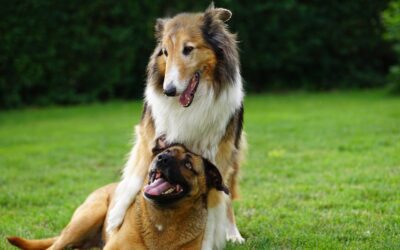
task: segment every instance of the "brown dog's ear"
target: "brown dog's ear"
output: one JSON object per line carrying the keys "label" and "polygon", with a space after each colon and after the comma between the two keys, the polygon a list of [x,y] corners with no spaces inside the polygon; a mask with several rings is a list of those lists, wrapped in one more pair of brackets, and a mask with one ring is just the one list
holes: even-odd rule
{"label": "brown dog's ear", "polygon": [[155,145],[152,149],[153,155],[156,155],[163,151],[168,147],[166,140],[166,139],[165,135],[163,135],[159,137],[155,140]]}
{"label": "brown dog's ear", "polygon": [[222,191],[229,195],[229,189],[224,185],[221,174],[220,173],[216,166],[206,159],[203,159],[205,170],[207,185],[210,188],[215,188],[220,191]]}

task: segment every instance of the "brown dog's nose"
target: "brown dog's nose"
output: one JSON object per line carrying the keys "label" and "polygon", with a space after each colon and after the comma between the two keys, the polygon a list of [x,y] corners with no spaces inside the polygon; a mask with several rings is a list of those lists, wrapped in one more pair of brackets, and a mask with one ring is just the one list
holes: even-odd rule
{"label": "brown dog's nose", "polygon": [[168,166],[171,162],[173,158],[174,157],[167,153],[163,153],[159,155],[158,156],[157,160],[161,167],[162,166]]}

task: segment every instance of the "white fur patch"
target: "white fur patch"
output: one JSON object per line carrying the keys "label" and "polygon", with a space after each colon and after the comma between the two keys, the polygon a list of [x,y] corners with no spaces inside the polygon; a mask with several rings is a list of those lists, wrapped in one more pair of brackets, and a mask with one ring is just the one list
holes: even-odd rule
{"label": "white fur patch", "polygon": [[[177,66],[173,64],[166,74],[165,73],[165,77],[163,85],[163,89],[167,89],[167,86],[171,84],[179,91],[177,84],[179,83],[179,74],[178,67],[175,67]],[[183,86],[182,88],[184,89]]]}
{"label": "white fur patch", "polygon": [[227,232],[228,222],[226,201],[230,197],[225,194],[221,193],[224,198],[218,206],[208,209],[207,222],[203,240],[202,245],[202,250],[223,249],[225,245]]}
{"label": "white fur patch", "polygon": [[180,80],[180,77],[178,67],[174,64],[173,64],[166,74],[165,79],[163,83],[163,89],[165,90],[169,84],[171,84],[176,88],[177,92],[177,93],[181,93],[186,89],[187,85],[188,84],[182,84]]}
{"label": "white fur patch", "polygon": [[155,121],[156,132],[156,136],[165,135],[168,142],[181,143],[188,147],[192,151],[205,157],[214,162],[219,143],[226,131],[229,120],[242,103],[244,94],[242,88],[241,79],[238,71],[237,82],[223,86],[220,95],[216,98],[212,89],[208,88],[206,83],[201,80],[197,90],[192,104],[186,108],[182,107],[179,101],[179,97],[168,97],[156,92],[153,85],[148,85],[146,91],[146,100],[151,109],[153,117]]}
{"label": "white fur patch", "polygon": [[159,224],[154,225],[156,226],[157,230],[161,232],[163,229],[163,225]]}

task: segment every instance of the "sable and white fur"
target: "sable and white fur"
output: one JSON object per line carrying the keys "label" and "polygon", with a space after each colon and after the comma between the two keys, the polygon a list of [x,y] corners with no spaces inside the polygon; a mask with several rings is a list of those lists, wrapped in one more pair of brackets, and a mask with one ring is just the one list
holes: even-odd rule
{"label": "sable and white fur", "polygon": [[[236,227],[230,200],[237,197],[237,175],[246,139],[242,136],[243,108],[243,91],[236,40],[236,36],[228,31],[226,23],[231,18],[231,11],[211,6],[203,13],[183,13],[169,19],[158,19],[156,27],[156,36],[158,43],[148,65],[148,76],[145,94],[145,103],[141,122],[136,134],[136,141],[124,170],[123,178],[116,191],[116,202],[108,217],[108,232],[112,232],[122,223],[126,210],[133,201],[145,177],[151,158],[151,149],[156,138],[164,135],[167,143],[182,143],[190,150],[201,155],[217,165],[227,185],[231,191],[231,197],[225,197],[221,194],[220,198],[208,204],[209,210],[207,223],[207,229],[203,243],[203,249],[221,248],[226,238],[238,243],[244,241]],[[201,72],[200,80],[191,105],[186,108],[181,105],[178,97],[172,97],[164,95],[165,88],[170,84],[175,85],[178,96],[187,86],[195,72]],[[185,46],[190,46],[194,50],[188,55],[181,55]]]}

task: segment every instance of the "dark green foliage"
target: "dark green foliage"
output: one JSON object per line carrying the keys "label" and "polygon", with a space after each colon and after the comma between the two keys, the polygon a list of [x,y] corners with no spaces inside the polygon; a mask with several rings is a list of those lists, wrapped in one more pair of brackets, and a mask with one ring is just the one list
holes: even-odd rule
{"label": "dark green foliage", "polygon": [[340,3],[336,1],[257,1],[260,3],[237,6],[235,22],[235,26],[239,33],[242,41],[243,55],[243,71],[252,88],[261,89],[266,87],[320,89],[327,89],[349,87],[368,87],[383,84],[381,79],[391,60],[389,46],[381,40],[382,29],[379,15],[386,5],[385,1],[345,1]]}
{"label": "dark green foliage", "polygon": [[10,1],[1,8],[1,15],[4,19],[0,24],[2,34],[0,50],[1,60],[0,105],[11,106],[23,104],[76,103],[120,97],[125,98],[141,95],[145,74],[145,67],[147,59],[153,45],[153,25],[155,13],[162,12],[148,4],[142,4],[136,1],[35,1],[19,2]]}
{"label": "dark green foliage", "polygon": [[[396,55],[399,60],[400,58],[400,0],[396,0],[391,2],[388,8],[383,12],[382,16],[383,22],[386,28],[385,38],[394,42],[394,50]],[[395,93],[400,93],[400,65],[398,64],[391,67],[388,76],[388,81],[390,90]]]}
{"label": "dark green foliage", "polygon": [[[0,107],[12,107],[24,105],[68,104],[120,98],[140,97],[143,90],[147,60],[154,45],[153,28],[156,17],[171,15],[183,11],[202,11],[207,7],[209,1],[129,1],[61,1],[27,0],[23,1],[3,1],[0,10]],[[231,9],[234,15],[230,22],[231,30],[239,33],[243,75],[247,82],[246,87],[251,90],[300,88],[319,89],[366,87],[381,85],[383,76],[392,62],[390,47],[381,38],[382,29],[379,14],[387,5],[386,1],[347,1],[340,4],[335,1],[304,1],[282,0],[245,2],[222,0],[215,5]]]}

